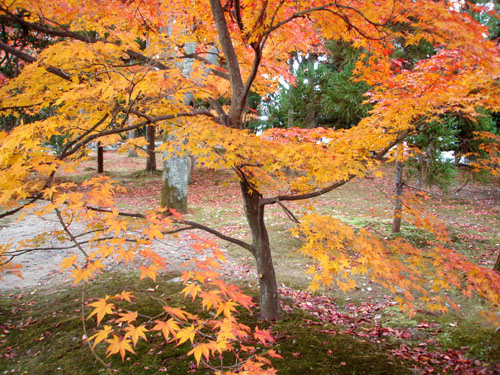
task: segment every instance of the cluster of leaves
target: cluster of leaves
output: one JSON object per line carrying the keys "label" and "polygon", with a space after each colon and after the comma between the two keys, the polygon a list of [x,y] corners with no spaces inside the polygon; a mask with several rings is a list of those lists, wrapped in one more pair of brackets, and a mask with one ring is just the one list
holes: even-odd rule
{"label": "cluster of leaves", "polygon": [[[434,243],[432,247],[425,250],[416,248],[402,238],[382,239],[364,229],[356,231],[337,220],[326,216],[311,214],[303,218],[301,224],[292,233],[305,239],[299,251],[313,260],[315,264],[307,270],[313,277],[310,287],[313,291],[318,289],[321,285],[328,286],[335,283],[343,291],[352,290],[357,284],[350,276],[356,274],[367,275],[373,280],[394,293],[399,292],[403,295],[394,297],[400,306],[412,315],[421,302],[430,311],[447,312],[449,306],[458,309],[457,305],[446,295],[446,291],[453,287],[461,291],[466,296],[480,295],[492,302],[496,310],[500,304],[498,284],[499,275],[486,268],[473,264],[464,256],[438,242]],[[489,317],[492,321],[496,321],[495,315],[490,313]]]}
{"label": "cluster of leaves", "polygon": [[[222,374],[222,359],[225,353],[234,351],[236,359],[233,370],[223,372],[228,375],[239,373],[243,371],[254,374],[274,374],[269,358],[282,358],[273,349],[263,351],[258,346],[268,347],[274,340],[269,330],[249,327],[237,321],[237,308],[251,309],[254,305],[250,297],[244,294],[238,287],[225,283],[219,271],[225,259],[224,255],[213,242],[200,239],[192,245],[201,258],[193,258],[184,265],[193,269],[184,272],[182,276],[185,287],[180,293],[200,305],[203,311],[198,315],[167,304],[163,304],[164,313],[148,320],[140,318],[138,311],[129,311],[123,302],[132,302],[133,295],[129,292],[123,292],[114,296],[107,296],[88,305],[94,308],[87,318],[96,317],[98,326],[103,325],[96,333],[87,339],[93,343],[93,347],[102,342],[108,345],[106,352],[109,356],[118,352],[123,360],[127,352],[134,353],[134,349],[140,339],[147,341],[147,332],[161,332],[167,344],[181,345],[188,342],[194,347],[187,354],[193,356],[198,366],[202,363],[206,367],[212,369],[215,373]],[[145,276],[155,279],[157,270],[143,270],[141,278]]]}

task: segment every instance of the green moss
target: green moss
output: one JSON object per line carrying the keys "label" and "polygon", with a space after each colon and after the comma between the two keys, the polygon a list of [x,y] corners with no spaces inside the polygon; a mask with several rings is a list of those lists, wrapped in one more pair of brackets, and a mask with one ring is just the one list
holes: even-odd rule
{"label": "green moss", "polygon": [[289,375],[300,374],[370,374],[374,375],[381,374],[412,374],[409,370],[397,360],[387,355],[384,349],[375,344],[363,342],[349,335],[326,333],[336,328],[328,324],[319,325],[315,324],[308,326],[303,320],[304,315],[299,312],[291,313],[284,321],[273,326],[279,337],[284,337],[277,347],[284,358],[273,362],[276,368],[280,369],[280,373]]}
{"label": "green moss", "polygon": [[[58,291],[50,294],[46,291],[29,291],[19,299],[17,295],[0,296],[0,326],[2,330],[0,337],[0,372],[8,372],[44,375],[61,374],[105,374],[105,370],[82,340],[81,300],[82,286]],[[283,374],[410,374],[404,365],[384,353],[384,349],[372,344],[364,343],[348,335],[332,334],[321,331],[335,329],[335,326],[318,324],[304,325],[304,318],[312,319],[303,312],[291,312],[284,320],[274,324],[273,329],[278,340],[274,348],[285,358],[273,360],[273,364]],[[86,287],[84,298],[115,294],[125,289],[133,291],[135,297],[133,309],[151,317],[163,311],[156,299],[167,300],[169,304],[183,307],[192,312],[197,307],[177,295],[183,285],[166,281],[137,283],[137,276],[133,274],[122,274],[112,273]],[[176,347],[165,344],[162,336],[150,334],[147,343],[141,340],[135,349],[137,355],[126,356],[124,362],[117,355],[107,359],[116,374],[152,374],[160,371],[170,374],[184,374],[193,369],[193,358],[187,355],[189,344]],[[255,327],[257,315],[243,312],[240,319],[245,324]],[[86,321],[87,331],[92,334],[95,324],[93,319]],[[98,345],[95,351],[105,359],[105,345]],[[196,369],[195,374],[209,374],[208,369]],[[225,360],[229,363],[234,360],[233,355],[226,355]],[[176,275],[168,275],[162,279],[167,280]],[[91,311],[87,307],[85,315]]]}

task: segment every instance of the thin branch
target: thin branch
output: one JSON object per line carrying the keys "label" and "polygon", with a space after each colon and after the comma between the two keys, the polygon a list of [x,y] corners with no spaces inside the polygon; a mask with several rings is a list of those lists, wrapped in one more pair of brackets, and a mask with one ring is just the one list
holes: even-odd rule
{"label": "thin branch", "polygon": [[242,20],[241,13],[241,9],[240,0],[234,0],[234,15],[239,28],[240,28],[240,31],[244,31],[244,26]]}
{"label": "thin branch", "polygon": [[[139,213],[131,213],[119,211],[118,214],[120,216],[138,218],[144,219],[147,217],[143,214]],[[114,212],[110,209],[103,208],[92,206],[87,205],[86,208],[93,211],[107,213],[111,213]]]}
{"label": "thin branch", "polygon": [[253,45],[254,52],[255,50],[255,54],[252,66],[252,70],[245,84],[243,92],[241,99],[245,104],[246,102],[249,94],[253,83],[256,78],[262,57],[262,46],[258,45],[254,46]]}
{"label": "thin branch", "polygon": [[210,105],[217,113],[221,122],[224,124],[227,122],[227,114],[222,107],[218,101],[214,98],[209,98],[208,101]]}
{"label": "thin branch", "polygon": [[300,224],[300,221],[282,202],[278,200],[277,202],[283,210],[288,217],[294,222],[297,224]]}
{"label": "thin branch", "polygon": [[413,186],[403,182],[403,185],[413,190],[420,191],[427,194],[435,196],[441,196],[439,193],[433,192],[432,191],[417,187]]}
{"label": "thin branch", "polygon": [[[205,64],[210,65],[214,65],[212,62],[196,53],[191,53],[193,54],[185,54],[179,57],[182,58],[192,58],[204,63]],[[223,71],[216,68],[208,68],[212,74],[213,74],[217,76],[226,80],[230,80],[230,78],[229,74]]]}
{"label": "thin branch", "polygon": [[0,49],[2,49],[6,52],[19,58],[27,62],[33,63],[37,60],[36,58],[26,53],[16,49],[0,41]]}
{"label": "thin branch", "polygon": [[[75,244],[70,245],[66,246],[56,246],[58,247],[52,246],[48,247],[28,248],[8,251],[4,254],[14,257],[33,252],[48,251],[55,250],[59,251],[60,250],[67,250],[75,248],[78,245],[82,245],[87,244],[91,242],[91,240],[87,240],[85,241],[81,241]],[[101,242],[115,239],[115,237],[108,236],[101,238],[95,240],[95,242]],[[123,240],[126,242],[137,242],[136,240],[127,238]],[[82,236],[82,234],[73,237],[76,238]]]}
{"label": "thin branch", "polygon": [[464,184],[459,188],[454,191],[453,194],[458,194],[461,190],[465,188],[465,187],[469,182],[471,178],[469,177],[471,176],[468,176]]}
{"label": "thin branch", "polygon": [[301,18],[307,15],[307,14],[326,9],[327,8],[336,5],[336,3],[335,2],[331,2],[320,6],[304,10],[293,14],[289,17],[286,19],[282,21],[277,23],[275,26],[271,26],[268,30],[264,35],[269,34],[281,27],[297,18]]}
{"label": "thin branch", "polygon": [[[5,212],[1,214],[0,215],[0,219],[9,216],[13,215],[30,205],[36,202],[41,199],[42,199],[42,197],[41,193],[39,193],[31,198],[28,202],[14,209]],[[50,175],[48,176],[44,186],[39,190],[42,191],[44,190],[51,185],[55,175],[55,171],[52,171]]]}
{"label": "thin branch", "polygon": [[13,215],[25,208],[25,207],[30,205],[40,199],[40,197],[36,196],[32,198],[28,201],[28,202],[16,208],[5,212],[1,214],[0,215],[0,219],[6,217]]}
{"label": "thin branch", "polygon": [[85,284],[84,284],[82,289],[81,302],[81,314],[82,326],[85,339],[86,337],[85,341],[88,345],[90,350],[94,356],[105,368],[108,374],[108,375],[112,375],[112,373],[110,369],[108,364],[106,364],[102,358],[95,352],[94,347],[93,347],[88,339],[88,335],[86,327],[85,306],[84,302],[85,298]]}
{"label": "thin branch", "polygon": [[43,103],[38,103],[36,104],[27,105],[23,106],[19,106],[3,107],[0,108],[0,111],[14,110],[18,110],[27,108],[31,108],[39,105]]}
{"label": "thin branch", "polygon": [[66,153],[72,146],[76,144],[92,132],[104,122],[109,116],[110,115],[106,113],[99,121],[85,132],[76,138],[72,141],[67,143],[63,149],[60,154],[59,159],[64,159],[62,158],[66,157]]}
{"label": "thin branch", "polygon": [[329,8],[334,7],[341,9],[346,9],[354,11],[360,15],[365,21],[373,26],[378,27],[386,26],[384,24],[380,24],[370,20],[358,10],[347,6],[342,6],[336,2],[332,2],[319,6],[301,11],[293,14],[286,19],[269,28],[264,35],[268,35],[276,30],[281,27],[297,18],[302,18],[309,14],[321,11],[325,11],[337,16],[343,20],[347,25],[355,30],[362,36],[367,39],[372,40],[383,40],[386,36],[378,38],[375,38],[367,35],[362,31],[355,25],[351,23],[348,16],[335,11]]}
{"label": "thin branch", "polygon": [[88,255],[84,249],[81,246],[71,232],[64,221],[64,220],[58,208],[54,209],[59,220],[59,221],[63,227],[64,231],[67,233],[71,240],[71,241],[75,243],[76,247],[80,250],[87,260],[88,262]]}
{"label": "thin branch", "polygon": [[133,59],[146,63],[152,66],[161,70],[165,70],[169,69],[169,67],[160,62],[155,60],[155,59],[148,57],[138,52],[134,51],[130,49],[128,49],[124,52],[127,54]]}

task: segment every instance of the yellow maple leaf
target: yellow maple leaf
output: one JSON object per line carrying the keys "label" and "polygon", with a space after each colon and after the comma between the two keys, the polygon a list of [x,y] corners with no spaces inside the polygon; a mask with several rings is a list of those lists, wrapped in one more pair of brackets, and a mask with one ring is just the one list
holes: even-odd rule
{"label": "yellow maple leaf", "polygon": [[113,331],[111,326],[105,325],[103,329],[98,331],[97,333],[89,337],[86,341],[90,341],[94,340],[94,342],[92,348],[96,348],[94,347],[100,342],[106,339],[109,335]]}
{"label": "yellow maple leaf", "polygon": [[193,318],[193,315],[185,311],[178,308],[174,308],[167,306],[163,306],[164,310],[168,312],[170,314],[184,321],[187,321],[188,318],[191,319]]}
{"label": "yellow maple leaf", "polygon": [[141,280],[146,277],[148,277],[152,279],[154,281],[156,281],[157,271],[161,268],[154,264],[152,264],[147,267],[143,266],[141,266],[138,268],[141,272],[140,279]]}
{"label": "yellow maple leaf", "polygon": [[193,302],[199,292],[202,290],[200,286],[199,285],[194,283],[190,283],[180,292],[185,294],[184,295],[186,298],[188,294],[189,295],[193,296],[192,297]]}
{"label": "yellow maple leaf", "polygon": [[77,261],[77,255],[73,255],[72,257],[66,258],[57,266],[59,266],[61,271],[62,271],[73,266]]}
{"label": "yellow maple leaf", "polygon": [[224,316],[228,318],[232,316],[231,312],[236,310],[237,303],[236,303],[231,300],[226,301],[226,302],[219,304],[216,314],[216,317],[222,313],[224,313]]}
{"label": "yellow maple leaf", "polygon": [[117,321],[122,322],[130,323],[136,320],[138,315],[138,313],[136,312],[131,312],[127,311],[127,312],[118,314],[122,317],[117,320]]}
{"label": "yellow maple leaf", "polygon": [[188,355],[194,355],[197,364],[198,366],[202,355],[205,356],[205,357],[208,362],[210,354],[210,351],[213,345],[209,343],[200,343],[193,348],[193,349],[188,352]]}
{"label": "yellow maple leaf", "polygon": [[105,357],[108,357],[119,352],[123,362],[126,351],[128,351],[134,354],[136,354],[135,353],[130,345],[130,341],[129,339],[125,339],[121,340],[118,336],[114,335],[113,334],[113,338],[111,339],[106,340],[106,342],[110,344],[106,350],[107,356]]}
{"label": "yellow maple leaf", "polygon": [[136,327],[133,325],[128,325],[125,330],[126,330],[125,338],[127,337],[131,337],[134,347],[135,348],[139,338],[140,337],[147,341],[147,339],[144,333],[149,331],[142,325]]}
{"label": "yellow maple leaf", "polygon": [[205,291],[199,292],[202,299],[202,308],[205,309],[205,307],[208,311],[212,306],[217,307],[217,306],[221,300],[221,299],[220,295],[219,297],[220,291],[216,290],[215,290],[210,291],[205,292]]}
{"label": "yellow maple leaf", "polygon": [[179,330],[177,333],[177,337],[179,340],[177,346],[182,344],[188,340],[190,340],[192,344],[193,343],[197,331],[194,325],[190,325],[192,326]]}
{"label": "yellow maple leaf", "polygon": [[135,298],[132,294],[131,292],[122,291],[120,294],[116,294],[115,297],[121,300],[125,300],[129,302],[131,302],[131,298]]}
{"label": "yellow maple leaf", "polygon": [[106,298],[100,298],[99,300],[88,305],[94,307],[96,307],[95,308],[87,318],[88,319],[94,315],[97,315],[97,323],[100,324],[100,322],[106,314],[112,314],[115,306],[111,303],[108,303]]}
{"label": "yellow maple leaf", "polygon": [[87,268],[83,268],[83,269],[77,266],[77,269],[72,272],[72,276],[75,280],[73,285],[77,285],[82,279],[87,283],[89,278],[92,278],[93,276],[92,272]]}

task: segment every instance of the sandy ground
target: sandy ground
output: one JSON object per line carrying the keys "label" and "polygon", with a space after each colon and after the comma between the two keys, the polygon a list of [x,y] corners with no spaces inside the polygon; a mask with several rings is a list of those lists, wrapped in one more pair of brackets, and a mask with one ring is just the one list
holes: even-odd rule
{"label": "sandy ground", "polygon": [[[53,250],[47,250],[30,252],[14,257],[13,262],[22,265],[23,280],[13,273],[3,274],[0,280],[0,290],[13,292],[31,287],[45,287],[49,288],[57,284],[66,284],[71,285],[73,279],[69,279],[70,271],[61,273],[58,266],[62,260],[76,253],[74,249],[68,250]],[[32,214],[19,221],[0,221],[0,244],[29,239],[41,233],[62,229],[55,217],[41,218]],[[189,245],[191,241],[187,235],[182,235],[177,238],[166,239],[161,242],[155,242],[151,248],[164,257],[167,262],[169,271],[179,269],[181,263],[194,256],[194,252]],[[49,237],[47,241],[42,246],[46,248],[50,248],[67,246],[69,243],[62,243],[53,237]],[[107,264],[108,268],[125,267],[123,264]],[[76,231],[80,228],[72,228]]]}

